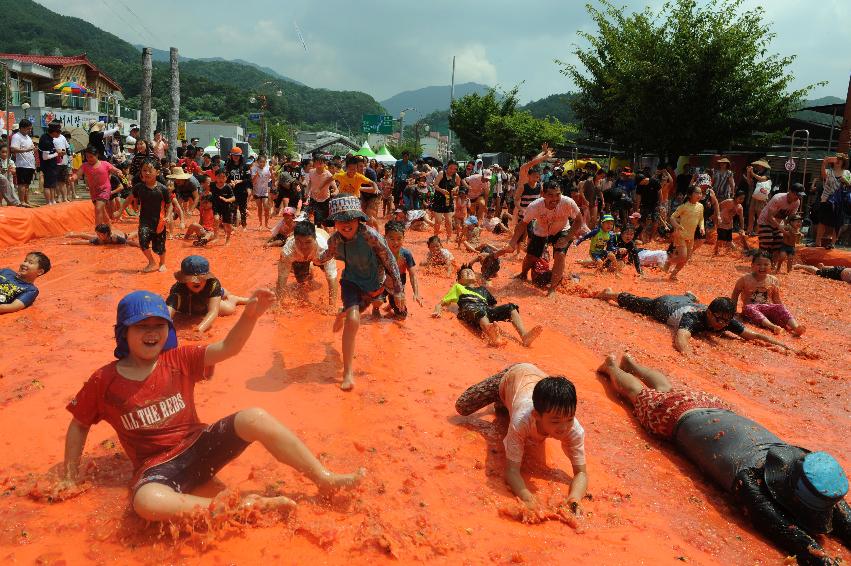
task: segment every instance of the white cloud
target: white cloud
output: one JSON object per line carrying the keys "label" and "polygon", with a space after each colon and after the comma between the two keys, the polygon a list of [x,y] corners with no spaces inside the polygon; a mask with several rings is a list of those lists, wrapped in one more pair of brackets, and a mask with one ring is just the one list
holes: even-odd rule
{"label": "white cloud", "polygon": [[[469,82],[476,82],[490,85],[494,85],[498,82],[498,78],[496,66],[488,59],[486,49],[482,44],[468,44],[445,50],[446,53],[452,51],[456,58],[456,82],[460,83]],[[448,55],[446,59],[451,60],[451,55]]]}

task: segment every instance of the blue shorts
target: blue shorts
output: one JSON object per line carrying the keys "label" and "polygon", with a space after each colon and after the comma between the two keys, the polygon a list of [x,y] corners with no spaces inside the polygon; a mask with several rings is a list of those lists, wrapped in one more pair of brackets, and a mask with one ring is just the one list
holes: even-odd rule
{"label": "blue shorts", "polygon": [[363,290],[356,284],[348,280],[340,279],[341,293],[344,311],[356,305],[361,311],[365,309],[374,302],[383,302],[386,294],[384,287],[381,287],[377,290],[371,293]]}
{"label": "blue shorts", "polygon": [[608,258],[608,254],[609,252],[605,250],[601,251],[599,251],[591,252],[590,255],[593,260],[598,261],[602,261],[607,259]]}

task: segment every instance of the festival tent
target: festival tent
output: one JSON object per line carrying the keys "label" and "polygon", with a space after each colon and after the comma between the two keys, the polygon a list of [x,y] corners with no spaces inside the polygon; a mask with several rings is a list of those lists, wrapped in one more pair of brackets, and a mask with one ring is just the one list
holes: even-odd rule
{"label": "festival tent", "polygon": [[381,147],[375,155],[374,157],[378,162],[383,163],[395,163],[397,160],[390,152],[385,143]]}
{"label": "festival tent", "polygon": [[209,145],[205,147],[203,152],[211,155],[212,156],[220,153],[219,144],[218,140],[214,138],[211,138]]}
{"label": "festival tent", "polygon": [[565,172],[576,169],[583,169],[588,164],[593,164],[598,171],[602,166],[597,162],[593,160],[585,160],[579,159],[577,160],[568,160],[563,164],[563,168]]}
{"label": "festival tent", "polygon": [[361,156],[372,158],[370,157],[375,157],[376,153],[372,151],[370,145],[365,141],[359,150],[352,155]]}

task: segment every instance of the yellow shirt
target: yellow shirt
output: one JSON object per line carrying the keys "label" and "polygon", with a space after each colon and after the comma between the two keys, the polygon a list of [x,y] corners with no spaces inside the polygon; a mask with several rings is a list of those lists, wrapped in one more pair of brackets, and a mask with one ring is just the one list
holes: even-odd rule
{"label": "yellow shirt", "polygon": [[672,214],[672,218],[675,218],[683,228],[683,234],[686,239],[693,239],[696,230],[699,225],[702,230],[704,227],[704,206],[699,202],[694,204],[687,202],[679,206],[676,211]]}
{"label": "yellow shirt", "polygon": [[350,194],[359,197],[361,191],[360,186],[366,184],[371,185],[372,181],[367,177],[359,173],[355,173],[351,178],[346,172],[338,172],[334,177],[340,192]]}

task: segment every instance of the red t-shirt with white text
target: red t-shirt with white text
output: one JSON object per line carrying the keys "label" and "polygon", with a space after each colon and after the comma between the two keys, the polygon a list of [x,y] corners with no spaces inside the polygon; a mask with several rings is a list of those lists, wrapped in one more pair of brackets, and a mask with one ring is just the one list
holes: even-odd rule
{"label": "red t-shirt with white text", "polygon": [[200,422],[195,409],[194,388],[196,382],[205,379],[204,361],[206,346],[185,346],[161,353],[154,371],[143,381],[133,381],[121,376],[113,362],[97,370],[84,385],[67,407],[77,421],[87,427],[104,420],[114,428],[124,449],[134,466],[134,483],[146,469],[169,460],[179,454],[194,442],[207,425]]}

